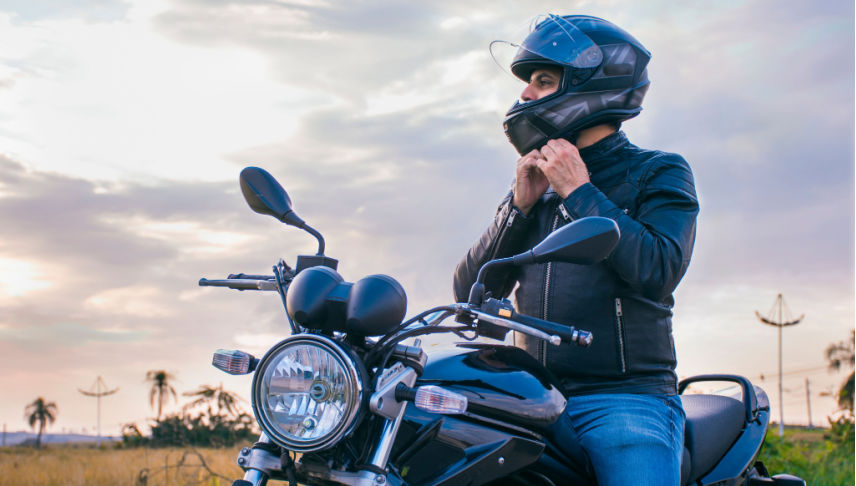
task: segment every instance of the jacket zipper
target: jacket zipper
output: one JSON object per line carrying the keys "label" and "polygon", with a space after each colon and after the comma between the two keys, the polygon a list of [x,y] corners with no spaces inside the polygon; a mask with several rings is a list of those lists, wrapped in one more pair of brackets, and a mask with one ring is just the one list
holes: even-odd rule
{"label": "jacket zipper", "polygon": [[[542,312],[544,320],[549,320],[548,315],[549,299],[550,279],[552,266],[552,262],[548,262],[547,265],[545,274],[544,297],[544,303]],[[546,343],[543,341],[539,341],[539,352],[540,360],[543,366],[546,366]],[[552,225],[551,232],[556,230],[559,220],[559,216],[557,212]],[[560,200],[559,206],[563,208],[563,205]]]}
{"label": "jacket zipper", "polygon": [[626,368],[625,351],[623,333],[624,335],[623,326],[623,318],[622,303],[620,298],[615,298],[615,311],[617,326],[617,333],[619,348],[619,356],[622,374],[626,373]]}
{"label": "jacket zipper", "polygon": [[506,228],[510,228],[512,225],[516,215],[516,211],[512,208],[510,206],[509,210],[509,213],[508,218],[506,224]]}
{"label": "jacket zipper", "polygon": [[496,236],[491,243],[491,245],[487,252],[488,256],[488,260],[494,259],[498,244],[498,243],[502,236],[502,234],[506,228],[510,228],[514,219],[514,212],[511,207],[511,203],[508,201],[507,206],[508,213],[504,215],[502,223],[500,223],[498,232]]}

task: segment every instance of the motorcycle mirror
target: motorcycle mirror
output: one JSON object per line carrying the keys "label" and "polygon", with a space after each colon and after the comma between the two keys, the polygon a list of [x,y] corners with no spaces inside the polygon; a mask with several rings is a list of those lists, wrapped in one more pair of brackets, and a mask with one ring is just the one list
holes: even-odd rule
{"label": "motorcycle mirror", "polygon": [[240,187],[246,202],[255,212],[272,216],[284,223],[302,228],[305,226],[305,222],[292,210],[290,198],[284,189],[272,175],[263,169],[256,167],[245,167],[240,174]]}
{"label": "motorcycle mirror", "polygon": [[[249,206],[257,213],[273,216],[283,223],[301,228],[315,237],[318,242],[317,256],[323,257],[325,248],[324,238],[318,231],[308,225],[292,210],[290,198],[284,189],[272,175],[263,169],[256,167],[246,167],[241,171],[239,179],[242,193]],[[304,256],[302,264],[299,256],[298,261],[298,271],[305,267],[319,265],[329,266],[335,269],[336,261],[328,258],[316,259]]]}
{"label": "motorcycle mirror", "polygon": [[610,254],[618,242],[620,234],[618,227],[614,220],[608,218],[592,216],[579,219],[554,231],[531,250],[512,257],[513,263],[518,265],[554,261],[579,264],[592,264],[601,261]]}

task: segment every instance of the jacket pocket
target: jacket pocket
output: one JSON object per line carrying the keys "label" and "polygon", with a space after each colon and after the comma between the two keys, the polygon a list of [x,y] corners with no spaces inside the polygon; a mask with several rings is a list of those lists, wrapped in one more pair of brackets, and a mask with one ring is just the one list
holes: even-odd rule
{"label": "jacket pocket", "polygon": [[[547,344],[544,348],[546,356],[546,366],[559,377],[579,377],[587,382],[597,378],[614,378],[626,375],[630,371],[626,356],[621,355],[619,341],[625,338],[620,332],[615,313],[615,299],[609,295],[598,298],[587,299],[570,304],[559,300],[553,302],[562,306],[551,316],[560,315],[567,317],[557,322],[592,332],[594,338],[590,347],[582,348],[574,344],[564,342],[558,347]],[[575,309],[577,312],[565,312],[565,307]],[[529,352],[537,357],[538,347]]]}
{"label": "jacket pocket", "polygon": [[647,305],[634,298],[626,297],[621,299],[615,299],[621,301],[621,321],[623,328],[623,338],[625,350],[625,360],[627,373],[638,374],[649,374],[673,370],[676,364],[673,340],[671,330],[671,310],[666,307]]}

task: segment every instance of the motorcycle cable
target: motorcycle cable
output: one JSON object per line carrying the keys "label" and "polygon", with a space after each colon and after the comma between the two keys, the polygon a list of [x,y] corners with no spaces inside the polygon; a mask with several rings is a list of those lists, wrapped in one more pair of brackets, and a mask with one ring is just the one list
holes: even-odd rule
{"label": "motorcycle cable", "polygon": [[283,282],[285,279],[281,272],[283,268],[290,271],[290,267],[282,259],[278,264],[273,266],[273,271],[277,286],[277,290],[280,297],[293,335],[300,333],[301,331],[292,319],[288,311],[286,302],[285,287]]}
{"label": "motorcycle cable", "polygon": [[474,327],[468,326],[444,327],[439,327],[418,328],[396,335],[394,340],[385,346],[389,346],[389,350],[384,355],[384,359],[378,368],[380,370],[384,369],[386,362],[393,353],[395,344],[411,337],[436,333],[446,333],[450,332],[466,340],[472,340],[476,337],[470,338],[462,333],[466,331],[474,331]]}
{"label": "motorcycle cable", "polygon": [[284,449],[280,458],[281,464],[281,470],[286,472],[286,476],[289,484],[289,486],[298,486],[295,470],[295,464],[290,452]]}
{"label": "motorcycle cable", "polygon": [[399,325],[376,343],[371,351],[366,355],[366,363],[369,364],[379,355],[384,352],[390,341],[395,340],[396,344],[401,339],[395,339],[401,331],[416,322],[423,322],[427,327],[427,323],[423,320],[427,316],[442,311],[446,313],[438,322],[439,322],[454,314],[454,309],[449,306],[438,306],[431,309],[424,311]]}
{"label": "motorcycle cable", "polygon": [[[426,311],[401,324],[372,346],[372,349],[366,354],[365,361],[367,365],[371,365],[381,354],[388,355],[392,353],[400,339],[396,339],[400,332],[416,322],[421,322],[426,328],[428,324],[425,320],[425,316],[444,310],[440,307],[436,307]],[[440,321],[452,315],[448,310],[448,315],[441,318]],[[382,362],[385,364],[389,357],[385,357]]]}

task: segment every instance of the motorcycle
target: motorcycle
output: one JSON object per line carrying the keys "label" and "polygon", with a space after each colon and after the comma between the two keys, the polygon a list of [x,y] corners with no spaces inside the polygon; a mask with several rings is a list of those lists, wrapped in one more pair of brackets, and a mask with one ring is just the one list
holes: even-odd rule
{"label": "motorcycle", "polygon": [[[566,341],[586,348],[595,338],[591,332],[517,313],[509,300],[492,298],[483,283],[487,268],[557,261],[588,265],[606,258],[620,239],[616,222],[602,217],[585,217],[559,228],[529,251],[484,264],[466,302],[436,307],[404,321],[407,300],[403,287],[389,275],[371,275],[349,283],[336,272],[338,261],[325,255],[324,237],[298,217],[285,190],[266,170],[249,166],[240,173],[240,188],[251,209],[311,233],[319,242],[316,255],[298,255],[294,269],[280,259],[270,275],[233,274],[218,280],[201,279],[198,285],[278,292],[285,308],[292,335],[272,347],[261,359],[239,350],[216,350],[212,365],[230,374],[253,374],[251,392],[253,413],[263,432],[256,443],[241,450],[236,461],[246,474],[232,486],[264,486],[270,479],[305,484],[370,486],[427,485],[526,485],[589,484],[594,482],[576,465],[569,445],[549,431],[567,404],[558,380],[534,358],[516,347],[472,341],[479,337],[503,341],[509,331],[526,334],[556,345]],[[762,463],[755,462],[768,426],[770,407],[766,394],[743,377],[728,375],[702,375],[680,381],[679,394],[694,382],[727,381],[737,384],[739,395],[680,395],[687,416],[682,472],[683,485],[806,485],[803,480],[783,473],[771,477]],[[421,346],[420,336],[450,332],[465,340],[453,350],[428,356]]]}

